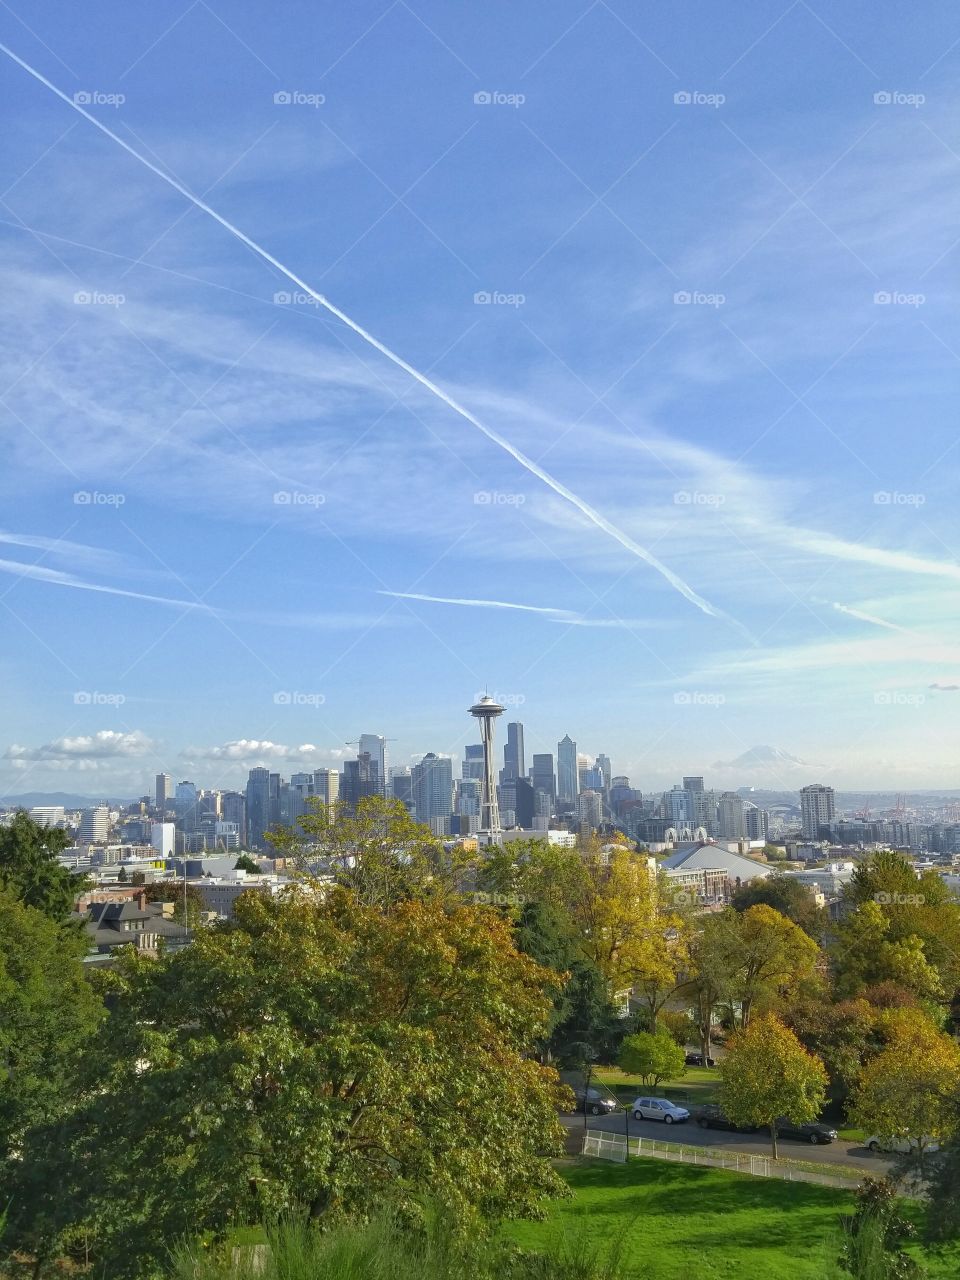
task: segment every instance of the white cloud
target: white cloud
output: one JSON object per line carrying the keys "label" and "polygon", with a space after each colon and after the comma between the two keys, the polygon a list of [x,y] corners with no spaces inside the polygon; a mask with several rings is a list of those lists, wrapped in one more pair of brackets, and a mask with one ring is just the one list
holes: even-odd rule
{"label": "white cloud", "polygon": [[102,730],[94,734],[59,738],[38,747],[29,747],[13,744],[6,750],[4,758],[15,762],[51,762],[67,767],[74,763],[81,764],[121,758],[141,757],[155,752],[157,744],[140,730],[126,732]]}

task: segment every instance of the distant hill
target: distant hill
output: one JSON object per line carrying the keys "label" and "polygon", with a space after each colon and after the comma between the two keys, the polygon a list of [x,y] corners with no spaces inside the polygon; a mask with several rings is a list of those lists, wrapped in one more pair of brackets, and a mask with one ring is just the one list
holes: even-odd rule
{"label": "distant hill", "polygon": [[120,800],[103,796],[93,797],[61,792],[46,793],[31,792],[18,794],[0,795],[0,805],[9,808],[22,807],[27,809],[45,806],[62,806],[66,809],[79,809],[91,807],[103,802],[114,805],[126,805],[132,801],[126,799]]}

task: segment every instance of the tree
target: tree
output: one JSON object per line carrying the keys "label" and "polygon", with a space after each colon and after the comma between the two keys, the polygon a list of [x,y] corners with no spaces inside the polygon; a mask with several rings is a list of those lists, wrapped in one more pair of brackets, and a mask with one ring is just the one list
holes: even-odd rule
{"label": "tree", "polygon": [[941,998],[944,990],[940,974],[927,955],[925,942],[918,933],[906,933],[894,923],[882,904],[868,898],[846,914],[838,924],[829,950],[834,970],[837,990],[841,996],[855,996],[866,988],[888,983],[907,988],[922,998]]}
{"label": "tree", "polygon": [[42,912],[24,904],[5,891],[0,891],[0,1163],[18,1149],[27,1128],[53,1120],[66,1104],[76,1072],[79,1054],[88,1044],[102,1017],[102,1006],[81,968],[86,946],[78,932],[66,931]]}
{"label": "tree", "polygon": [[0,830],[0,888],[9,892],[27,905],[43,912],[58,922],[66,921],[73,910],[76,898],[88,884],[88,880],[69,871],[59,864],[57,857],[69,845],[69,838],[63,830],[44,826],[32,820],[24,810],[18,810],[10,824]]}
{"label": "tree", "polygon": [[548,1043],[550,1054],[564,1068],[582,1068],[584,1064],[584,1046],[590,1046],[594,1055],[591,1060],[608,1063],[616,1060],[625,1031],[624,1020],[610,999],[606,982],[596,967],[584,960],[575,960],[572,965],[567,982],[561,993],[559,1004],[560,1015],[553,1027]]}
{"label": "tree", "polygon": [[822,936],[826,922],[826,912],[818,906],[810,890],[797,880],[781,873],[776,873],[766,877],[757,877],[741,885],[732,896],[731,904],[736,911],[743,913],[752,906],[763,904],[771,907],[800,927],[812,938],[819,941]]}
{"label": "tree", "polygon": [[618,1064],[625,1073],[639,1076],[646,1087],[656,1086],[661,1080],[678,1078],[685,1073],[685,1056],[683,1050],[667,1030],[661,1029],[655,1032],[639,1032],[625,1037],[621,1048]]}
{"label": "tree", "polygon": [[736,1034],[728,1044],[728,1052],[719,1065],[720,1076],[719,1101],[725,1113],[737,1125],[769,1127],[774,1159],[778,1158],[777,1119],[784,1115],[795,1123],[807,1123],[817,1118],[825,1100],[827,1073],[821,1060],[806,1050],[791,1030],[773,1014],[759,1014],[747,1029]]}
{"label": "tree", "polygon": [[858,1083],[850,1112],[853,1122],[886,1140],[907,1139],[916,1152],[918,1163],[922,1164],[926,1148],[933,1142],[939,1143],[955,1135],[960,1127],[956,1096],[960,1067],[960,1049],[954,1040],[938,1031],[920,1010],[897,1010],[885,1016],[886,1047],[865,1064]]}
{"label": "tree", "polygon": [[548,1158],[563,1151],[557,1108],[570,1102],[555,1073],[530,1059],[527,1047],[543,1035],[551,1004],[544,991],[553,977],[514,949],[511,923],[497,910],[429,897],[370,904],[342,886],[317,892],[310,881],[278,898],[243,894],[236,904],[234,922],[200,931],[191,946],[155,959],[125,953],[112,973],[111,1016],[88,1068],[88,1092],[55,1156],[45,1133],[34,1134],[21,1173],[35,1194],[16,1198],[15,1241],[50,1250],[67,1230],[90,1224],[98,1273],[120,1276],[147,1273],[183,1234],[220,1236],[243,1221],[270,1221],[304,1207],[312,1218],[364,1212],[386,1200],[408,1213],[427,1190],[455,1216],[529,1214],[563,1185]]}
{"label": "tree", "polygon": [[855,1086],[865,1061],[882,1047],[878,1024],[878,1011],[862,998],[831,1003],[815,997],[792,1003],[785,1014],[785,1020],[807,1049],[822,1059],[829,1074],[829,1096],[831,1101],[845,1104]]}
{"label": "tree", "polygon": [[[190,927],[197,927],[207,906],[199,888],[194,884],[171,880],[152,881],[144,887],[146,903],[170,902],[174,904],[173,918],[175,922],[185,923]],[[184,905],[186,901],[186,921],[184,921]]]}
{"label": "tree", "polygon": [[260,874],[261,870],[260,866],[250,855],[245,852],[241,852],[238,857],[233,870],[242,870],[250,874]]}
{"label": "tree", "polygon": [[733,995],[740,1002],[740,1027],[748,1027],[755,1004],[768,1004],[785,995],[805,979],[813,975],[819,954],[816,944],[795,924],[770,906],[760,904],[749,908],[741,915],[735,914],[738,922],[732,932],[732,951],[727,960],[733,974]]}

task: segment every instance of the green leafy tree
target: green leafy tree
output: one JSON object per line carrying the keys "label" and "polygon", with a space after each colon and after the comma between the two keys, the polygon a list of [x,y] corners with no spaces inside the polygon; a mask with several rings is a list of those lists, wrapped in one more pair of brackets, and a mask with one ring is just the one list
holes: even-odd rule
{"label": "green leafy tree", "polygon": [[238,857],[234,866],[234,870],[242,870],[250,874],[260,874],[261,869],[259,865],[250,855],[245,852],[241,852]]}
{"label": "green leafy tree", "polygon": [[60,1114],[70,1098],[81,1052],[88,1046],[102,1015],[102,1005],[83,973],[82,959],[87,947],[78,933],[64,930],[44,913],[28,906],[5,891],[0,891],[0,1163],[18,1150],[25,1132],[32,1126],[50,1121]]}
{"label": "green leafy tree", "polygon": [[731,901],[733,908],[741,913],[753,906],[763,904],[773,908],[802,929],[812,938],[818,941],[822,938],[826,923],[826,912],[817,905],[812,893],[805,885],[787,875],[776,873],[766,877],[757,877],[741,885],[734,894]]}
{"label": "green leafy tree", "polygon": [[585,1047],[589,1047],[592,1061],[607,1063],[615,1061],[625,1032],[625,1023],[609,997],[607,983],[598,969],[587,961],[577,960],[572,964],[566,985],[562,991],[559,1020],[555,1023],[549,1041],[551,1055],[562,1067],[576,1069],[585,1066]]}
{"label": "green leafy tree", "polygon": [[865,1061],[883,1047],[879,1027],[879,1011],[862,998],[831,1003],[820,999],[810,998],[793,1003],[785,1013],[785,1020],[807,1049],[823,1060],[829,1075],[829,1096],[831,1101],[845,1104],[853,1091]]}
{"label": "green leafy tree", "polygon": [[206,906],[202,893],[196,885],[188,883],[184,885],[183,881],[165,880],[150,882],[144,886],[146,903],[168,902],[174,905],[173,918],[176,922],[184,923],[184,905],[186,902],[186,923],[191,927],[196,927],[199,923]]}
{"label": "green leafy tree", "polygon": [[921,998],[941,999],[944,989],[940,973],[929,957],[923,937],[916,933],[905,933],[895,923],[882,904],[872,899],[867,899],[846,914],[838,924],[829,949],[838,993],[842,996],[855,996],[867,988],[889,983],[908,989]]}
{"label": "green leafy tree", "polygon": [[514,948],[511,923],[498,911],[432,896],[371,905],[341,886],[320,892],[309,882],[277,899],[249,893],[237,900],[235,922],[199,932],[192,946],[157,959],[125,954],[112,974],[111,1015],[88,1069],[88,1096],[52,1154],[48,1133],[35,1133],[20,1173],[34,1194],[16,1198],[15,1240],[24,1247],[52,1251],[69,1231],[90,1227],[96,1271],[113,1276],[148,1274],[184,1234],[223,1236],[233,1225],[305,1210],[314,1218],[363,1213],[389,1199],[404,1213],[427,1191],[458,1217],[537,1213],[544,1197],[563,1188],[548,1158],[563,1151],[557,1108],[570,1102],[555,1073],[529,1058],[528,1047],[543,1035],[551,1005],[545,991],[553,977]]}
{"label": "green leafy tree", "polygon": [[662,1028],[654,1032],[639,1032],[625,1037],[621,1048],[618,1064],[625,1073],[640,1077],[646,1087],[655,1086],[665,1079],[673,1080],[682,1076],[686,1071],[684,1051],[669,1032]]}
{"label": "green leafy tree", "polygon": [[956,1098],[957,1082],[960,1077],[960,1048],[952,1038],[941,1034],[919,1010],[902,1010],[887,1016],[887,1045],[867,1063],[860,1076],[851,1108],[851,1117],[855,1124],[888,1139],[907,1139],[915,1151],[918,1162],[922,1163],[926,1149],[933,1142],[939,1143],[957,1134],[960,1122]]}
{"label": "green leafy tree", "polygon": [[9,825],[0,829],[0,887],[30,906],[61,922],[69,917],[77,897],[89,883],[86,878],[75,875],[60,865],[56,858],[69,845],[69,838],[63,830],[44,826],[32,820],[25,811],[19,809]]}
{"label": "green leafy tree", "polygon": [[814,1121],[820,1113],[826,1096],[827,1072],[821,1060],[806,1050],[792,1031],[773,1014],[761,1014],[729,1041],[727,1053],[719,1065],[720,1076],[719,1101],[724,1111],[736,1124],[768,1127],[770,1132],[773,1158],[778,1158],[777,1119],[784,1115],[796,1124]]}

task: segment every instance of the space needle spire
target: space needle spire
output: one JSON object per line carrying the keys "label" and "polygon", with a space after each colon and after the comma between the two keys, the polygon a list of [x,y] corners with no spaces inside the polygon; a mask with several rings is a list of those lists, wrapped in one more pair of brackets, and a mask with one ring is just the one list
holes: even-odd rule
{"label": "space needle spire", "polygon": [[494,721],[504,712],[504,707],[485,694],[468,711],[479,721],[484,751],[484,772],[481,805],[481,831],[488,833],[493,840],[498,840],[502,831],[499,812],[495,779],[493,746],[494,738]]}

